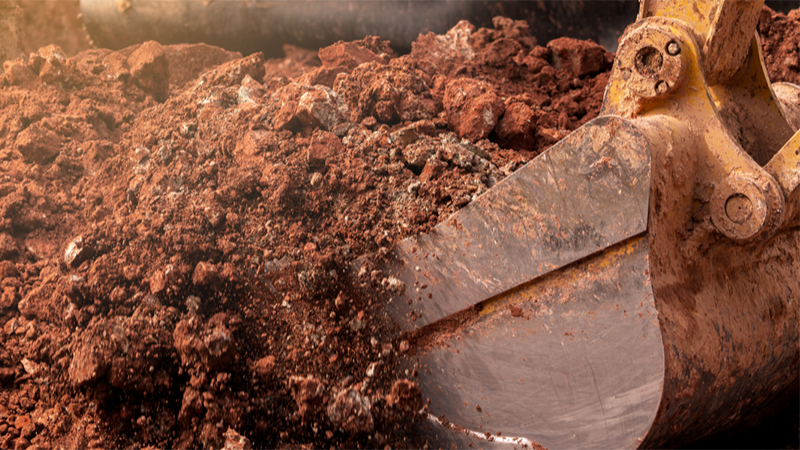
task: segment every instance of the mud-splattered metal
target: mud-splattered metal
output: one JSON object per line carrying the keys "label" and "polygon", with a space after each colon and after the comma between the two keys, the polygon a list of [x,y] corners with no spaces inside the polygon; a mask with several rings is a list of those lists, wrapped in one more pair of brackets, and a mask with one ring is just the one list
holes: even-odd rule
{"label": "mud-splattered metal", "polygon": [[407,331],[423,326],[462,310],[645,231],[647,226],[650,164],[644,137],[623,119],[604,117],[591,122],[512,175],[429,233],[405,240],[392,251],[383,267],[384,271],[402,282],[406,288],[388,301],[386,311]]}
{"label": "mud-splattered metal", "polygon": [[[382,259],[363,258],[354,265],[354,274],[365,266],[386,278],[384,311],[399,334],[417,344],[403,362],[409,373],[416,373],[429,402],[419,431],[432,446],[587,448],[673,447],[776,411],[797,395],[800,376],[800,232],[797,177],[800,155],[795,106],[778,103],[768,82],[754,28],[762,2],[646,0],[642,5],[640,20],[623,38],[604,99],[603,116],[585,125],[427,234],[405,240]],[[781,98],[799,98],[800,86],[781,86],[793,91]]]}

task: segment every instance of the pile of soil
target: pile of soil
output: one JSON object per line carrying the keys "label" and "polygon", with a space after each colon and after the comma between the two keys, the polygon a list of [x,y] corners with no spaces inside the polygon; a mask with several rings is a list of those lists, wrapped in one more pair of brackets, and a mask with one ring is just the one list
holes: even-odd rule
{"label": "pile of soil", "polygon": [[245,57],[204,45],[163,46],[152,42],[118,51],[88,50],[68,59],[59,47],[47,46],[27,58],[5,63],[0,127],[0,233],[3,342],[0,357],[0,448],[147,446],[186,448],[231,445],[241,436],[263,448],[285,445],[395,447],[407,445],[403,427],[423,405],[419,386],[392,371],[399,349],[373,319],[375,305],[354,295],[347,278],[348,263],[362,254],[383,251],[398,239],[427,230],[572,130],[597,115],[613,56],[594,43],[561,38],[545,46],[533,46],[525,24],[499,18],[494,29],[477,30],[465,21],[445,35],[422,35],[409,55],[398,57],[378,37],[334,45],[316,52],[288,48],[286,59],[266,61],[258,54]]}
{"label": "pile of soil", "polygon": [[758,30],[770,79],[774,82],[782,81],[800,85],[800,9],[793,10],[785,15],[763,7],[758,26]]}
{"label": "pile of soil", "polygon": [[70,58],[58,46],[45,46],[27,58],[6,62],[0,87],[0,448],[211,447],[400,447],[422,446],[404,431],[424,403],[413,374],[392,370],[408,347],[389,340],[377,318],[381,305],[355,294],[348,277],[349,263],[363,254],[386,252],[393,242],[430,229],[571,131],[597,116],[614,55],[592,42],[564,38],[535,46],[525,23],[497,17],[494,29],[477,29],[464,21],[444,35],[421,35],[410,54],[398,57],[379,37],[335,44],[318,52],[287,47],[285,59],[266,60],[259,54],[245,56],[205,45],[161,46],[153,41],[119,51],[89,50]]}

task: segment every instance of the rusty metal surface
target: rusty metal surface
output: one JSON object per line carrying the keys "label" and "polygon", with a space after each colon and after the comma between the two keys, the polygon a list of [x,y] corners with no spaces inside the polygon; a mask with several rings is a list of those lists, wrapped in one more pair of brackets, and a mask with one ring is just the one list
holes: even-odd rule
{"label": "rusty metal surface", "polygon": [[[793,185],[788,179],[796,158],[791,138],[789,121],[779,113],[786,111],[773,97],[758,49],[751,39],[750,56],[735,76],[713,87],[704,75],[696,32],[684,22],[654,17],[634,25],[622,40],[617,65],[611,76],[603,107],[605,112],[629,116],[652,141],[662,143],[652,148],[653,168],[649,235],[653,287],[665,346],[665,380],[663,397],[653,427],[644,439],[642,447],[671,447],[753,421],[787,404],[797,394],[800,369],[800,307],[800,244],[798,240],[797,193],[789,193]],[[648,46],[666,53],[663,43],[673,40],[681,47],[683,77],[662,98],[644,97],[628,87],[636,69],[634,55]],[[780,156],[766,167],[762,167],[777,151]],[[650,130],[656,123],[669,132]],[[752,30],[742,30],[743,36],[752,36]]]}
{"label": "rusty metal surface", "polygon": [[758,37],[754,36],[751,41],[750,52],[739,72],[723,84],[709,85],[709,91],[718,110],[718,115],[745,151],[760,165],[765,165],[793,134],[793,129],[784,114],[784,110],[775,97],[771,88]]}
{"label": "rusty metal surface", "polygon": [[457,312],[638,234],[646,230],[650,179],[650,160],[647,141],[624,118],[604,117],[593,120],[535,159],[428,233],[403,240],[378,268],[402,282],[405,290],[393,296],[386,306],[387,313],[405,330],[417,328]]}
{"label": "rusty metal surface", "polygon": [[[430,413],[468,430],[509,438],[524,438],[550,449],[569,448],[636,448],[649,429],[658,408],[664,376],[663,348],[649,275],[649,245],[646,235],[612,247],[588,260],[557,271],[483,305],[480,319],[440,347],[418,354],[410,363],[417,364],[424,395],[431,399]],[[422,427],[432,446],[448,447],[467,438],[426,422]]]}
{"label": "rusty metal surface", "polygon": [[[653,288],[665,346],[665,370],[664,393],[654,425],[642,444],[644,448],[671,448],[733,427],[750,425],[783,409],[797,396],[800,376],[800,229],[794,228],[780,233],[764,247],[745,247],[728,242],[704,241],[713,248],[708,254],[694,248],[702,242],[681,242],[668,238],[651,243],[651,263]],[[666,249],[671,247],[686,255],[669,258]]]}
{"label": "rusty metal surface", "polygon": [[785,195],[788,196],[800,187],[800,129],[785,144],[782,148],[764,168],[774,176],[780,185]]}

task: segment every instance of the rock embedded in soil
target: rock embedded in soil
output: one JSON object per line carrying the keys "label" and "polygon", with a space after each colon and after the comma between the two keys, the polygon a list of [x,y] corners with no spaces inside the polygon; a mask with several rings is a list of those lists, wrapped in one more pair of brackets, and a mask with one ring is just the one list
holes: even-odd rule
{"label": "rock embedded in soil", "polygon": [[423,404],[422,390],[417,383],[406,379],[402,379],[394,382],[389,395],[388,404],[404,414],[409,415],[413,415],[418,413],[422,410]]}
{"label": "rock embedded in soil", "polygon": [[212,286],[217,283],[220,279],[219,271],[214,264],[203,261],[197,263],[192,274],[192,282],[195,286],[204,287]]}
{"label": "rock embedded in soil", "polygon": [[332,157],[338,155],[344,151],[341,141],[337,136],[329,132],[319,131],[313,135],[312,139],[307,151],[307,158],[309,169],[314,170],[320,170],[324,168],[327,160]]}
{"label": "rock embedded in soil", "polygon": [[351,122],[358,123],[371,116],[382,122],[393,124],[399,121],[433,120],[437,113],[437,107],[429,86],[425,81],[425,73],[405,67],[394,60],[388,65],[371,62],[360,65],[349,74],[343,74],[337,77],[334,90],[342,96],[349,108]]}
{"label": "rock embedded in soil", "polygon": [[182,319],[176,324],[173,335],[174,347],[178,353],[184,366],[191,367],[201,367],[205,370],[212,371],[224,370],[235,358],[237,348],[235,339],[230,329],[229,324],[232,318],[225,313],[217,313],[207,321],[196,315],[190,315]]}
{"label": "rock embedded in soil", "polygon": [[63,316],[59,317],[63,310],[65,303],[63,299],[58,294],[54,284],[54,280],[50,279],[43,282],[28,291],[17,304],[18,311],[24,316],[28,318],[35,318],[49,322],[65,318]]}
{"label": "rock embedded in soil", "polygon": [[516,58],[524,54],[523,46],[517,40],[505,38],[500,38],[487,45],[485,51],[482,55],[481,62],[488,66],[503,67]]}
{"label": "rock embedded in soil", "polygon": [[319,53],[319,57],[325,67],[343,67],[348,70],[352,70],[363,63],[374,62],[384,64],[387,62],[370,50],[354,43],[342,42],[320,49]]}
{"label": "rock embedded in soil", "polygon": [[301,421],[306,422],[312,419],[324,407],[325,393],[325,387],[316,377],[309,375],[305,377],[295,376],[289,378],[288,385],[297,407],[296,415]]}
{"label": "rock embedded in soil", "polygon": [[249,439],[241,435],[234,430],[229,428],[224,434],[225,439],[225,443],[222,450],[252,450],[252,445]]}
{"label": "rock embedded in soil", "polygon": [[471,61],[475,58],[476,50],[472,43],[473,34],[476,30],[475,26],[463,19],[444,35],[438,35],[432,32],[420,36],[412,45],[412,55],[419,60],[428,62],[443,73],[450,73],[458,64]]}
{"label": "rock embedded in soil", "polygon": [[[13,237],[6,233],[0,233],[0,260],[3,260],[3,262],[8,262],[7,260],[11,259],[19,255],[19,245]],[[8,270],[3,270],[4,274]]]}
{"label": "rock embedded in soil", "polygon": [[22,85],[35,79],[36,75],[25,62],[25,61],[20,58],[6,61],[3,64],[4,74],[5,80],[12,85]]}
{"label": "rock embedded in soil", "polygon": [[36,54],[32,54],[32,58],[28,60],[30,66],[32,61],[35,65],[33,70],[37,72],[39,77],[42,82],[51,84],[64,80],[65,65],[67,60],[67,56],[60,47],[54,45],[50,45],[40,49]]}
{"label": "rock embedded in soil", "polygon": [[169,86],[181,87],[187,83],[196,79],[203,72],[209,68],[223,64],[242,57],[241,53],[227,51],[221,48],[203,44],[181,44],[177,45],[164,46],[164,50],[169,64]]}
{"label": "rock embedded in soil", "polygon": [[185,279],[179,268],[172,264],[168,264],[162,269],[156,270],[151,277],[150,282],[150,292],[153,294],[159,294],[165,296],[169,296],[180,290],[184,283]]}
{"label": "rock embedded in soil", "polygon": [[75,238],[68,244],[64,254],[64,262],[69,266],[75,268],[79,266],[85,261],[93,256],[93,251],[91,245],[85,243],[82,236],[79,236]]}
{"label": "rock embedded in soil", "polygon": [[447,114],[447,122],[460,138],[465,138],[471,141],[476,141],[487,138],[497,124],[505,109],[503,101],[492,85],[480,81],[463,78],[451,81],[446,87],[444,97],[444,108]]}
{"label": "rock embedded in soil", "polygon": [[329,419],[341,429],[349,433],[368,433],[374,430],[374,421],[371,411],[371,404],[369,398],[361,394],[360,391],[351,387],[342,390],[337,394],[327,410]]}
{"label": "rock embedded in soil", "polygon": [[589,41],[584,41],[566,37],[552,40],[547,44],[547,48],[550,52],[553,66],[556,70],[563,68],[567,69],[577,76],[581,77],[599,72],[609,65],[609,61],[606,58],[606,51],[599,45]]}
{"label": "rock embedded in soil", "polygon": [[35,123],[24,130],[17,136],[16,143],[17,149],[24,158],[37,164],[43,165],[53,160],[59,154],[61,143],[61,137],[51,130],[43,128],[41,124]]}
{"label": "rock embedded in soil", "polygon": [[256,361],[253,365],[253,372],[260,380],[265,381],[270,381],[273,377],[275,370],[276,359],[273,355],[268,355]]}
{"label": "rock embedded in soil", "polygon": [[278,91],[275,95],[276,99],[282,106],[273,120],[273,126],[279,130],[300,131],[303,127],[320,128],[329,131],[336,129],[340,125],[347,122],[347,109],[334,91],[323,86],[306,86],[293,83]]}
{"label": "rock embedded in soil", "polygon": [[[473,34],[471,40],[472,46],[477,49],[483,50],[489,45],[494,42],[504,39],[515,43],[525,50],[528,51],[536,45],[537,41],[535,37],[530,36],[530,25],[524,20],[514,20],[506,17],[499,16],[492,18],[493,28],[482,28]],[[511,57],[516,55],[515,52]]]}
{"label": "rock embedded in soil", "polygon": [[128,64],[131,75],[135,81],[144,91],[153,96],[156,101],[161,102],[165,101],[168,94],[170,77],[169,76],[169,65],[166,54],[162,46],[154,41],[149,41],[144,43],[128,57]]}
{"label": "rock embedded in soil", "polygon": [[93,323],[91,327],[79,336],[75,343],[72,360],[70,363],[68,371],[70,381],[75,387],[98,381],[102,377],[105,375],[110,365],[113,350],[106,336],[103,336],[103,328],[105,328],[106,322],[102,320]]}
{"label": "rock embedded in soil", "polygon": [[187,387],[184,391],[180,409],[178,415],[178,420],[185,425],[190,425],[193,418],[200,417],[205,413],[205,407],[203,404],[203,397],[199,391],[191,387]]}
{"label": "rock embedded in soil", "polygon": [[497,143],[505,148],[510,148],[518,150],[526,150],[534,147],[535,143],[536,121],[536,115],[532,108],[522,102],[516,102],[507,107],[504,114],[494,129],[496,136]]}

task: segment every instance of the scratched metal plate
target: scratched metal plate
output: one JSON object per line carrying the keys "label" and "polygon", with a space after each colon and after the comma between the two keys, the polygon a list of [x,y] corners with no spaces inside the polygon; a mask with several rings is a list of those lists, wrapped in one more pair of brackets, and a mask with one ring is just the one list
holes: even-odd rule
{"label": "scratched metal plate", "polygon": [[[647,229],[650,176],[650,156],[648,143],[630,122],[618,117],[606,116],[591,121],[516,172],[428,233],[407,239],[398,244],[379,267],[386,275],[395,277],[404,283],[405,291],[386,302],[386,313],[405,331],[429,324],[643,232]],[[364,261],[360,260],[353,265],[356,271]]]}
{"label": "scratched metal plate", "polygon": [[[644,235],[613,247],[589,259],[550,274],[482,305],[480,319],[440,346],[411,358],[408,365],[418,364],[419,381],[425,396],[431,400],[430,412],[468,430],[511,438],[524,438],[548,448],[635,448],[648,431],[656,415],[664,381],[664,359],[661,335],[649,275],[648,238]],[[423,423],[420,430],[433,447],[460,445],[471,440],[465,433],[454,433],[431,423]],[[511,305],[517,308],[516,317],[512,315]],[[474,442],[480,448],[488,442]]]}

